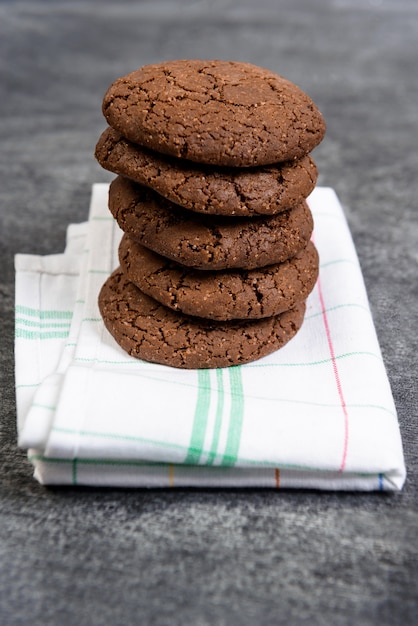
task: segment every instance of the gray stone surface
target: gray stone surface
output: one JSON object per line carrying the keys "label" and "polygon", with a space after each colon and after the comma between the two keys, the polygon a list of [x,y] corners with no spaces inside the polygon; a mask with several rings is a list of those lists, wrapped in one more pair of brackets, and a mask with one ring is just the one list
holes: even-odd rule
{"label": "gray stone surface", "polygon": [[[418,5],[415,0],[265,0],[236,2],[172,1],[115,2],[9,1],[0,1],[0,263],[1,324],[0,513],[0,620],[1,624],[101,625],[105,624],[218,625],[277,624],[390,625],[418,623],[418,456],[417,452],[418,204]],[[91,183],[111,179],[93,160],[94,145],[105,124],[99,108],[104,91],[114,78],[149,62],[188,57],[238,59],[269,67],[302,86],[319,105],[329,125],[326,140],[314,153],[320,172],[320,184],[334,187],[343,203],[360,258],[381,345],[398,410],[408,472],[404,492],[395,495],[227,490],[146,491],[43,488],[34,481],[24,453],[16,449],[13,359],[14,253],[19,252],[47,254],[63,250],[66,224],[86,219]]]}

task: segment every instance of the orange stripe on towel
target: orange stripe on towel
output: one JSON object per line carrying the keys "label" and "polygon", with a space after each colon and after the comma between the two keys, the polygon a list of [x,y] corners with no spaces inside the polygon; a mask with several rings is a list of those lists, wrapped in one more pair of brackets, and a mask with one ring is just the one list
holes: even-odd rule
{"label": "orange stripe on towel", "polygon": [[276,488],[280,488],[280,470],[277,468],[275,468],[275,484]]}

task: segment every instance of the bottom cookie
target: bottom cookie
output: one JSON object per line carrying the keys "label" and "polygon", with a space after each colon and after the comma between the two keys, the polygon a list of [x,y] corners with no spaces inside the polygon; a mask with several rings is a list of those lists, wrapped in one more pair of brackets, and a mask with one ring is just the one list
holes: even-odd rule
{"label": "bottom cookie", "polygon": [[291,310],[274,317],[248,321],[218,322],[196,318],[172,311],[144,294],[130,282],[119,267],[107,280],[99,293],[99,309],[107,329],[121,347],[133,357],[152,362],[185,369],[217,368],[238,365],[254,361],[275,351],[285,345],[297,332],[302,324],[305,311],[305,302],[299,303]]}

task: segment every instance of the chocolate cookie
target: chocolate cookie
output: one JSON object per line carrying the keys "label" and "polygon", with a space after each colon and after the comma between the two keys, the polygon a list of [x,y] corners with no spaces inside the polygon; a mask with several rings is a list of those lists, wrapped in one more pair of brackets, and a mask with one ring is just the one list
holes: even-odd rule
{"label": "chocolate cookie", "polygon": [[247,216],[272,215],[287,209],[299,203],[311,193],[317,180],[317,171],[314,161],[307,155],[296,161],[255,168],[221,168],[202,164],[198,167],[192,162],[163,155],[144,148],[127,140],[110,127],[103,132],[96,146],[95,156],[102,167],[110,171],[133,180],[154,190],[171,201],[193,211],[209,214]]}
{"label": "chocolate cookie", "polygon": [[310,238],[313,227],[312,215],[305,201],[300,204],[275,216],[270,216],[253,218],[210,216],[199,215],[178,206],[161,197],[153,191],[118,176],[111,184],[109,194],[109,208],[122,230],[151,250],[184,265],[199,269],[212,270],[231,268],[251,269],[282,262],[293,256],[306,245]]}
{"label": "chocolate cookie", "polygon": [[314,287],[318,274],[318,253],[311,242],[293,258],[280,264],[272,265],[256,270],[230,270],[213,272],[187,269],[151,251],[124,234],[119,249],[119,256],[121,267],[128,279],[142,291],[162,304],[185,314],[216,320],[247,319],[258,319],[279,314],[290,309],[298,302],[306,299]]}
{"label": "chocolate cookie", "polygon": [[269,164],[296,159],[310,152],[324,138],[325,124],[322,116],[313,102],[299,87],[271,71],[246,63],[211,60],[179,60],[146,66],[116,80],[109,88],[104,97],[102,110],[108,124],[129,140],[163,153],[197,162],[223,166],[243,167]]}
{"label": "chocolate cookie", "polygon": [[99,308],[107,329],[121,347],[132,356],[144,360],[181,368],[216,368],[242,364],[258,359],[280,348],[294,336],[302,324],[306,303],[298,303],[294,309],[278,316],[243,322],[216,322],[190,317],[166,308],[144,294],[127,279],[120,269],[114,272],[104,284],[99,295]]}

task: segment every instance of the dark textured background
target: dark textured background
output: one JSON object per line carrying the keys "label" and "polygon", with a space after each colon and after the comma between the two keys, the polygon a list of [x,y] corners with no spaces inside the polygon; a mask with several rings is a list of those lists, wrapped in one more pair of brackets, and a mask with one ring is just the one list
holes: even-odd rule
{"label": "dark textured background", "polygon": [[[418,624],[418,456],[417,451],[418,199],[418,3],[414,0],[324,0],[168,1],[121,2],[0,1],[0,189],[1,243],[0,596],[1,624],[101,625],[108,624],[215,625],[279,624],[388,625]],[[259,491],[44,489],[33,480],[24,453],[16,449],[13,361],[14,253],[19,252],[46,254],[63,250],[66,225],[86,219],[91,183],[111,179],[93,160],[94,143],[105,126],[100,107],[103,94],[113,79],[149,62],[192,57],[243,60],[273,69],[300,85],[316,101],[328,122],[327,138],[314,153],[320,172],[320,184],[334,187],[346,211],[361,262],[375,322],[399,414],[408,472],[404,491],[397,495]]]}

